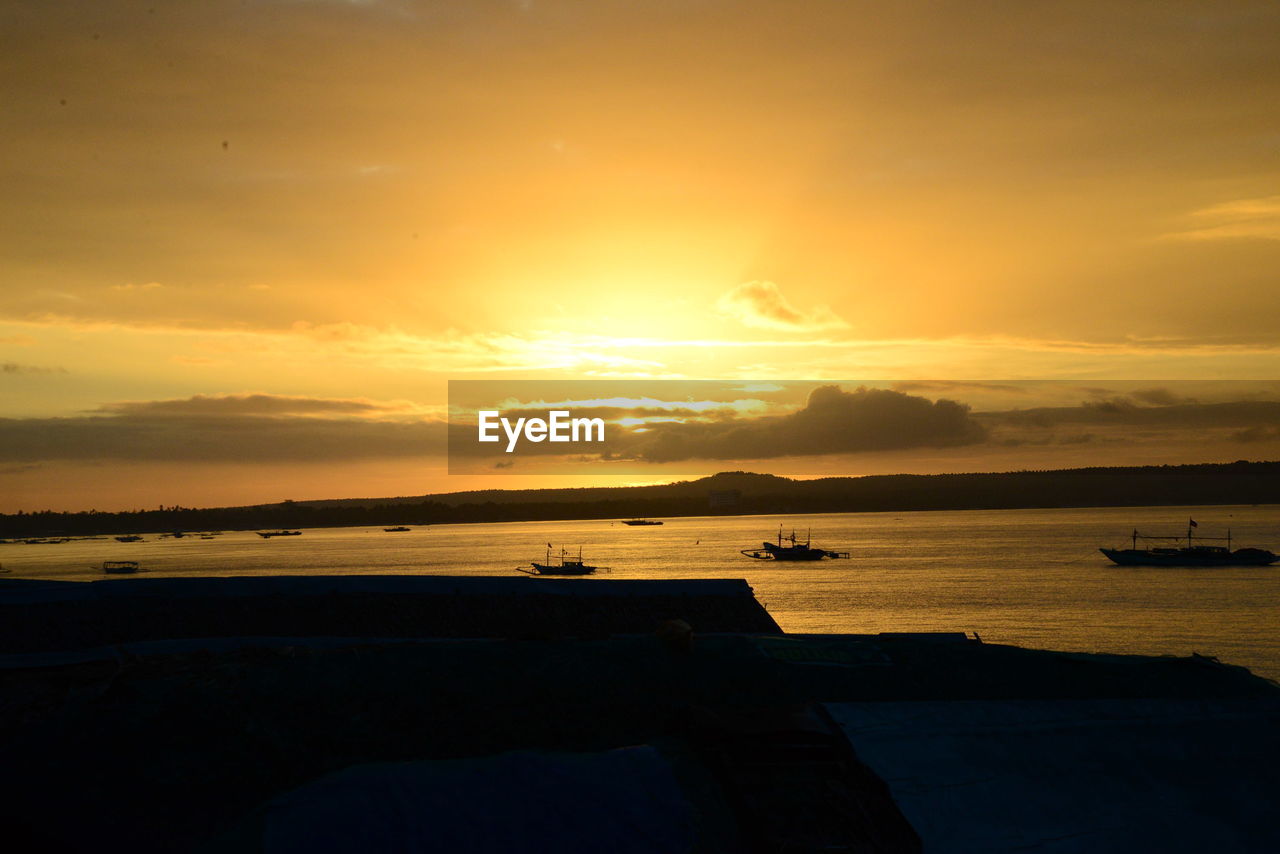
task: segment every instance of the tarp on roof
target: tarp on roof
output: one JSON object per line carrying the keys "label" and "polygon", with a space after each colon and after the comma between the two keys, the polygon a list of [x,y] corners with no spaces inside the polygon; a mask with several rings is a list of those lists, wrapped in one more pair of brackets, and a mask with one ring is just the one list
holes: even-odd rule
{"label": "tarp on roof", "polygon": [[279,797],[268,806],[263,826],[263,854],[317,854],[321,852],[360,852],[364,854],[415,854],[421,852],[475,852],[479,854],[558,854],[593,851],[615,854],[675,854],[692,850],[694,838],[691,810],[666,760],[653,747],[641,746],[590,754],[515,752],[485,758],[361,765],[333,774]]}
{"label": "tarp on roof", "polygon": [[1129,700],[833,703],[825,705],[861,760],[888,783],[892,796],[931,854],[1025,852],[1106,854],[1110,852],[1280,852],[1280,823],[1275,820],[1280,794],[1280,705],[1276,700]]}

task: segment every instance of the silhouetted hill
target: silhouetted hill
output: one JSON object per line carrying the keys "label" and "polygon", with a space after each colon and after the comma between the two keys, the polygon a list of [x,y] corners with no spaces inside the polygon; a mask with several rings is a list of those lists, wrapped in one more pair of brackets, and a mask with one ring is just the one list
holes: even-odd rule
{"label": "silhouetted hill", "polygon": [[798,513],[1164,505],[1259,504],[1280,503],[1280,462],[1238,462],[1225,464],[1094,468],[996,473],[846,477],[800,480],[748,472],[724,472],[705,478],[662,485],[530,490],[489,490],[394,498],[306,501],[244,507],[197,509],[175,507],[149,511],[15,514],[0,516],[0,538],[145,532],[514,521],[571,519]]}
{"label": "silhouetted hill", "polygon": [[466,491],[409,497],[378,498],[328,499],[296,502],[311,507],[329,507],[377,504],[384,505],[410,504],[431,500],[452,506],[485,503],[509,504],[534,502],[565,503],[597,500],[605,493],[614,498],[644,496],[649,498],[676,497],[707,490],[725,490],[736,489],[752,492],[786,489],[788,486],[813,481],[799,481],[775,475],[737,471],[724,472],[690,481],[679,481],[667,484],[614,487],[588,487],[503,490],[499,489]]}

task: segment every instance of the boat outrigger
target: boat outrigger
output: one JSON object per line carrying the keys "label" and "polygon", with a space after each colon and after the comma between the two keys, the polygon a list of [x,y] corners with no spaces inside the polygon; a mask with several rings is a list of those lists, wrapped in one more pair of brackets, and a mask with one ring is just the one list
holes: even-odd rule
{"label": "boat outrigger", "polygon": [[530,567],[516,567],[517,571],[532,575],[578,576],[591,574],[598,570],[606,570],[610,568],[586,565],[583,560],[581,546],[576,558],[570,556],[566,549],[561,548],[558,555],[553,555],[551,545],[548,546],[544,563],[532,562]]}
{"label": "boat outrigger", "polygon": [[[1130,549],[1114,549],[1100,548],[1101,553],[1119,566],[1167,566],[1187,567],[1210,566],[1266,566],[1280,560],[1280,556],[1268,550],[1255,548],[1231,549],[1231,533],[1229,528],[1226,537],[1205,537],[1193,535],[1198,523],[1190,519],[1185,537],[1178,535],[1144,535],[1134,528],[1132,535],[1132,545]],[[1180,542],[1185,538],[1186,546],[1146,546],[1139,548],[1138,539],[1146,541],[1155,540]],[[1225,541],[1226,545],[1205,545],[1195,544],[1195,540]]]}
{"label": "boat outrigger", "polygon": [[[836,559],[850,558],[850,553],[816,548],[811,546],[811,531],[807,535],[805,541],[800,542],[793,529],[789,536],[784,536],[780,526],[777,543],[763,542],[760,549],[743,549],[740,553],[747,557],[759,560],[792,561],[817,561],[825,558]],[[783,545],[785,541],[788,545]]]}

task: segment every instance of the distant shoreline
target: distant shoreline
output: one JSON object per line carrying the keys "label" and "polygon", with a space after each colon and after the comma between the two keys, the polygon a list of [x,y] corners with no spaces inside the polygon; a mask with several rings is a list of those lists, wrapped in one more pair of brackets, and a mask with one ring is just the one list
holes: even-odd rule
{"label": "distant shoreline", "polygon": [[341,499],[226,508],[164,508],[156,510],[115,512],[43,512],[0,515],[0,539],[226,530],[279,529],[504,522],[870,512],[1039,509],[1105,507],[1280,504],[1280,461],[1099,468],[971,474],[884,475],[797,480],[766,474],[726,472],[695,480],[663,485],[470,492],[387,499]]}

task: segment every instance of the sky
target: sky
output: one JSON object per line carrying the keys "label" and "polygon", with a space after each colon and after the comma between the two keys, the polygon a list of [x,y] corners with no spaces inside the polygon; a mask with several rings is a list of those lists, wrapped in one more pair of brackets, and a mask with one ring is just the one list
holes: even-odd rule
{"label": "sky", "polygon": [[[1010,466],[1276,458],[1275,423],[1257,401],[1275,400],[1280,368],[1280,8],[1270,2],[921,2],[652,0],[415,2],[408,0],[215,0],[0,3],[0,512],[237,503],[622,481],[598,468],[571,475],[450,474],[441,443],[450,379],[798,382],[792,414],[825,384],[855,396],[861,384],[962,407],[979,425],[964,444],[748,458],[661,460],[626,482],[746,465],[782,474],[1006,469]],[[1099,401],[1116,400],[1209,430],[1198,406],[1215,414],[1214,433],[1135,445],[1114,422],[1038,439],[1001,433],[996,412],[1064,408],[1096,416]],[[974,384],[1052,379],[1052,393],[997,400]],[[856,435],[863,410],[852,405],[841,423]]]}

